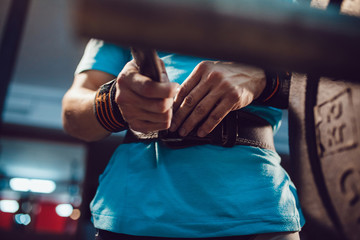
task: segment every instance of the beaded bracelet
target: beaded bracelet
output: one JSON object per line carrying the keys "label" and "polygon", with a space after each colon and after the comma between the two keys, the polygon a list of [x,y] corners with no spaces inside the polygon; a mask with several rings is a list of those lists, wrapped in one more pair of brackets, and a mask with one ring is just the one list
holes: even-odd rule
{"label": "beaded bracelet", "polygon": [[98,90],[95,97],[94,104],[94,113],[98,121],[104,129],[110,132],[119,132],[128,129],[128,125],[123,118],[121,113],[115,100],[116,86],[115,88],[116,79],[115,79],[101,86]]}

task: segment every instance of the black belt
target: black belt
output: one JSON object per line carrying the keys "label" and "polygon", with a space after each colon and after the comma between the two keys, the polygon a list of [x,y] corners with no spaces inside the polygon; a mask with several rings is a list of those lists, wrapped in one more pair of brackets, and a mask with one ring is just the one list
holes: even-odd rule
{"label": "black belt", "polygon": [[116,233],[98,229],[96,234],[95,236],[95,240],[141,240],[145,239],[154,240],[202,240],[248,240],[255,239],[256,235],[231,236],[223,237],[219,237],[199,238],[175,238],[159,237],[141,236],[137,236],[124,234]]}
{"label": "black belt", "polygon": [[273,138],[273,133],[272,126],[265,120],[255,115],[241,110],[239,110],[230,112],[216,128],[208,135],[202,138],[196,135],[197,129],[194,130],[185,137],[179,136],[177,132],[162,131],[145,134],[129,130],[125,136],[124,143],[145,142],[159,140],[166,144],[169,148],[182,148],[196,145],[209,144],[217,145],[227,147],[231,147],[235,145],[245,145],[263,148],[266,149],[275,150]]}

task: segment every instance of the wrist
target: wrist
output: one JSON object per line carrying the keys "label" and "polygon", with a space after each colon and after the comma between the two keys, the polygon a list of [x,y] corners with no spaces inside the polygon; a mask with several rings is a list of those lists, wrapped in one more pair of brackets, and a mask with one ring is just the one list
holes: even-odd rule
{"label": "wrist", "polygon": [[253,101],[256,104],[270,106],[284,109],[288,107],[289,88],[290,84],[291,74],[287,72],[281,72],[265,71],[266,81],[266,85],[260,96]]}
{"label": "wrist", "polygon": [[279,83],[279,78],[277,73],[276,72],[264,71],[265,77],[265,86],[261,94],[255,99],[256,103],[264,103],[270,99],[275,93],[278,89]]}
{"label": "wrist", "polygon": [[254,100],[258,99],[262,94],[264,91],[266,87],[267,82],[266,79],[265,72],[263,71],[262,77],[258,79],[256,83],[256,87],[254,92]]}
{"label": "wrist", "polygon": [[116,87],[116,79],[115,79],[101,86],[98,90],[95,97],[94,104],[94,113],[97,120],[103,128],[109,132],[119,132],[128,129],[128,125],[123,118],[119,108],[115,101]]}

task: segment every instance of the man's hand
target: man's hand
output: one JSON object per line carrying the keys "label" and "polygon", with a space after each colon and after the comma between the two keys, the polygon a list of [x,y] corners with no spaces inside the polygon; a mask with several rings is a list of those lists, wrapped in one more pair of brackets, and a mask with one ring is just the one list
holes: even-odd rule
{"label": "man's hand", "polygon": [[134,61],[130,61],[123,69],[117,79],[116,90],[116,101],[124,119],[128,123],[130,128],[136,131],[147,133],[153,131],[168,129],[170,126],[172,115],[173,100],[179,86],[177,83],[170,83],[167,76],[164,66],[162,62],[162,75],[161,73],[162,82],[156,82],[145,76],[140,74],[138,66],[136,65]]}
{"label": "man's hand", "polygon": [[206,61],[199,64],[181,86],[174,102],[174,114],[171,125],[170,131],[174,131],[178,130],[181,136],[185,136],[195,128],[204,119],[204,123],[198,128],[197,135],[203,137],[210,133],[230,111],[237,110],[248,105],[261,94],[265,87],[266,83],[265,75],[263,70],[230,62],[218,62]]}

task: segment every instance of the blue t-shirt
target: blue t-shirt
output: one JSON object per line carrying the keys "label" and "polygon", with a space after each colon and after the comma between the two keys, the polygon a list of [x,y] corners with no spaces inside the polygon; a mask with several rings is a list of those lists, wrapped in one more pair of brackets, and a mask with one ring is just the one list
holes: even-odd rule
{"label": "blue t-shirt", "polygon": [[[160,142],[121,144],[114,153],[104,172],[100,177],[97,192],[91,204],[92,219],[96,228],[119,233],[143,236],[176,237],[210,237],[243,235],[260,233],[290,231],[299,231],[304,223],[295,188],[288,175],[280,164],[280,157],[275,151],[247,146],[238,145],[231,148],[224,148],[220,146],[208,145],[195,146],[182,149],[169,149]],[[93,38],[88,44],[83,57],[76,71],[77,73],[91,69],[103,71],[117,76],[124,66],[131,58],[129,51]],[[175,81],[181,84],[202,59],[174,54],[159,53],[165,64],[170,81]],[[281,111],[275,108],[250,105],[244,109],[268,120],[275,132],[280,125]]]}

